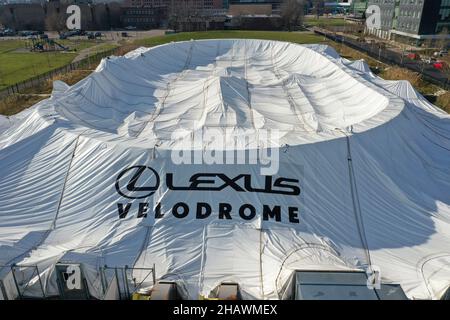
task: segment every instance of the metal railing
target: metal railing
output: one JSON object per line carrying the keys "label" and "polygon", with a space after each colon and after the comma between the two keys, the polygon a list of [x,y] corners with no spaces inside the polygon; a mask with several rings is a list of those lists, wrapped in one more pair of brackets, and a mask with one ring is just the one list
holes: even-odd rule
{"label": "metal railing", "polygon": [[37,75],[25,80],[16,83],[5,88],[0,90],[0,99],[3,99],[10,95],[22,93],[27,89],[37,87],[47,80],[52,79],[56,76],[62,74],[70,72],[76,70],[90,69],[98,64],[101,59],[118,53],[120,48],[114,48],[112,49],[96,53],[78,61],[51,70]]}
{"label": "metal railing", "polygon": [[416,63],[412,60],[406,57],[404,57],[402,53],[397,53],[391,50],[368,44],[359,42],[343,35],[336,34],[336,32],[325,29],[318,28],[314,28],[314,32],[331,40],[349,47],[364,53],[374,59],[387,64],[400,66],[419,73],[425,81],[447,90],[450,90],[450,79],[444,75],[440,78],[437,78],[432,75],[426,70],[424,70],[424,63]]}
{"label": "metal railing", "polygon": [[36,265],[18,265],[14,264],[9,266],[0,266],[0,270],[7,270],[9,267],[11,274],[12,282],[16,291],[11,294],[10,290],[6,288],[4,281],[9,276],[9,272],[0,282],[0,289],[4,298],[7,299],[23,299],[36,298],[36,295],[31,295],[27,294],[31,284],[37,283],[39,288],[42,295],[37,297],[44,299],[46,298],[45,292],[39,270]]}
{"label": "metal railing", "polygon": [[[12,265],[0,266],[0,270],[7,272],[4,277],[0,281],[0,297],[6,300],[41,299],[45,299],[49,298],[45,293],[44,284],[41,278],[39,270],[36,265]],[[110,285],[113,281],[117,281],[117,285],[118,295],[120,300],[127,300],[131,299],[132,295],[141,289],[156,284],[156,279],[155,264],[151,268],[117,267],[104,266],[99,268],[99,273],[103,295],[100,299],[104,298]],[[85,286],[86,293],[90,296],[86,278],[81,278]],[[57,277],[56,279],[60,292],[65,283],[60,283],[62,280]],[[58,299],[64,299],[64,295],[61,291]],[[31,285],[33,292],[31,295]]]}
{"label": "metal railing", "polygon": [[[114,281],[114,276],[117,281],[118,285],[119,296],[121,300],[127,300],[131,298],[132,294],[143,288],[151,279],[151,285],[154,285],[156,282],[156,276],[155,267],[154,263],[152,268],[137,268],[125,266],[126,267],[114,267],[106,266],[100,267],[100,271],[101,281],[103,289],[104,294],[106,294],[107,289],[112,281]],[[145,273],[139,277],[139,281],[134,274],[136,272]],[[109,277],[111,280],[107,281]]]}

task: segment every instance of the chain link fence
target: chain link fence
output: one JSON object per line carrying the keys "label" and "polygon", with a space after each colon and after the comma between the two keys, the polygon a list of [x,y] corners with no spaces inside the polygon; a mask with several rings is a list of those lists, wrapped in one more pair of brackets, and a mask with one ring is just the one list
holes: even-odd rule
{"label": "chain link fence", "polygon": [[392,65],[397,65],[418,73],[422,76],[423,80],[447,90],[450,90],[450,79],[443,73],[438,75],[439,71],[437,70],[433,72],[425,68],[425,62],[417,62],[412,60],[400,53],[384,48],[380,47],[373,43],[359,42],[348,37],[335,33],[337,32],[319,28],[313,28],[314,32],[331,40],[337,42],[364,53],[372,58],[384,63]]}
{"label": "chain link fence", "polygon": [[10,95],[21,93],[25,90],[36,87],[43,83],[43,82],[53,78],[58,75],[67,73],[76,70],[90,69],[98,64],[102,58],[117,54],[121,48],[114,48],[109,50],[96,53],[78,61],[69,64],[49,71],[35,76],[26,80],[17,83],[0,90],[0,99],[3,99]]}

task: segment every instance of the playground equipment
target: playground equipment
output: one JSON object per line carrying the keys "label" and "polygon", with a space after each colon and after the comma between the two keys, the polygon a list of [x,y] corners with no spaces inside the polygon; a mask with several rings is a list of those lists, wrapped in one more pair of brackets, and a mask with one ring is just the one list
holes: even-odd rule
{"label": "playground equipment", "polygon": [[33,38],[29,40],[31,40],[30,51],[48,52],[49,51],[68,51],[69,47],[64,46],[61,44],[52,39],[45,38],[41,39]]}

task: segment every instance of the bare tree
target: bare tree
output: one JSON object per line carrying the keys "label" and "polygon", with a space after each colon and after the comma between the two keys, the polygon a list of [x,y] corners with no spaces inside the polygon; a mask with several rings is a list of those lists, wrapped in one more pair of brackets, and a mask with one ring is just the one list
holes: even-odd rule
{"label": "bare tree", "polygon": [[423,43],[423,47],[427,49],[429,49],[433,48],[433,39],[426,39]]}
{"label": "bare tree", "polygon": [[449,34],[449,30],[448,28],[444,28],[438,35],[439,37],[437,40],[437,47],[442,50],[446,50],[450,43]]}
{"label": "bare tree", "polygon": [[45,18],[45,26],[46,30],[51,31],[61,31],[65,26],[65,15],[63,15],[55,11],[48,14]]}
{"label": "bare tree", "polygon": [[284,0],[281,5],[281,16],[283,20],[285,27],[287,27],[289,31],[292,31],[292,27],[300,25],[303,19],[304,11],[304,0]]}
{"label": "bare tree", "polygon": [[[435,47],[440,50],[446,50],[450,47],[449,30],[448,28],[444,28],[438,35],[440,37],[436,38]],[[450,55],[447,54],[442,56],[438,55],[439,60],[443,62],[442,68],[441,72],[447,77],[447,83],[450,83]]]}
{"label": "bare tree", "polygon": [[169,26],[176,31],[181,29],[184,31],[190,31],[183,29],[190,28],[194,25],[192,24],[198,23],[201,19],[201,0],[171,0],[169,7]]}
{"label": "bare tree", "polygon": [[314,0],[312,1],[313,7],[313,12],[316,16],[318,20],[321,14],[322,14],[324,10],[325,2],[324,0]]}
{"label": "bare tree", "polygon": [[0,24],[1,24],[6,27],[11,28],[15,28],[14,17],[11,10],[6,10],[7,6],[4,6],[0,11]]}

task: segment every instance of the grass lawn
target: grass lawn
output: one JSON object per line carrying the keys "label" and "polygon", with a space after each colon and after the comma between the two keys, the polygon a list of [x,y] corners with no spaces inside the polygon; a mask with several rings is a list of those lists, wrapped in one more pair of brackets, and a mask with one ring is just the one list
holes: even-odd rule
{"label": "grass lawn", "polygon": [[34,76],[65,65],[71,62],[77,54],[75,53],[8,53],[0,54],[0,89],[16,83],[25,80]]}
{"label": "grass lawn", "polygon": [[[364,58],[371,67],[380,66],[383,76],[387,79],[398,79],[399,77],[393,70],[388,69],[384,70],[386,66],[358,51],[325,39],[324,37],[308,32],[247,31],[210,31],[208,32],[191,32],[174,34],[136,40],[131,43],[127,42],[119,48],[122,54],[141,46],[150,47],[175,41],[186,41],[193,39],[247,38],[285,41],[302,44],[315,43],[330,44],[343,56],[352,60]],[[23,47],[23,43],[15,41],[0,41],[0,90],[4,82],[3,74],[8,74],[7,81],[13,83],[33,76],[34,72],[43,72],[70,62],[75,57],[77,53],[47,53],[13,52],[19,47]],[[17,95],[6,101],[0,101],[0,114],[13,114],[30,106],[43,97]],[[60,79],[70,84],[74,84],[89,74],[89,72],[74,71],[65,75],[59,75],[53,80]],[[439,97],[435,103],[446,111],[450,111],[449,100],[449,92]],[[51,89],[51,80],[36,88],[30,89],[28,93],[49,93]],[[408,77],[402,74],[399,78],[406,79],[412,81],[418,90],[424,94],[431,90],[428,84],[420,82],[415,83]],[[115,46],[106,42],[91,50],[96,51],[105,51]],[[78,44],[79,50],[99,43],[80,40]],[[325,18],[320,18],[320,20],[332,20]],[[68,42],[63,45],[70,45]]]}
{"label": "grass lawn", "polygon": [[0,54],[3,54],[8,52],[13,51],[17,49],[25,46],[25,41],[23,40],[2,40],[4,41],[0,41]]}
{"label": "grass lawn", "polygon": [[187,41],[193,39],[202,39],[245,38],[254,39],[277,40],[303,44],[308,43],[320,43],[324,41],[323,37],[307,32],[288,32],[266,31],[233,31],[235,30],[225,31],[220,31],[198,32],[189,32],[173,34],[137,40],[133,44],[149,47],[171,42],[172,41]]}
{"label": "grass lawn", "polygon": [[[0,40],[0,89],[35,76],[68,64],[77,56],[78,52],[84,49],[98,44],[98,42],[86,40],[55,40],[59,43],[72,49],[76,49],[76,51],[64,52],[31,52],[26,50],[27,40]],[[108,43],[100,46],[102,50],[106,50],[112,48]],[[100,51],[98,48],[96,52]]]}
{"label": "grass lawn", "polygon": [[94,54],[110,50],[114,48],[118,47],[118,45],[110,43],[105,43],[97,46],[90,51],[92,55],[93,54]]}
{"label": "grass lawn", "polygon": [[[84,40],[67,40],[55,40],[59,43],[72,49],[76,49],[76,52],[30,52],[24,49],[26,46],[26,40],[6,40],[0,41],[0,90],[8,86],[65,65],[71,62],[77,55],[79,51],[97,45],[93,50],[92,54],[111,49],[115,47],[115,44],[106,43],[100,44],[96,41]],[[229,38],[244,38],[265,39],[287,41],[297,43],[316,43],[323,42],[323,38],[310,33],[265,31],[211,31],[209,32],[197,32],[181,33],[156,37],[145,39],[136,40],[134,44],[142,46],[153,46],[166,43],[173,41],[180,41],[194,39]]]}
{"label": "grass lawn", "polygon": [[328,18],[322,17],[318,19],[316,18],[307,17],[306,19],[305,17],[304,23],[305,25],[314,26],[343,26],[347,24],[347,22],[342,18]]}

